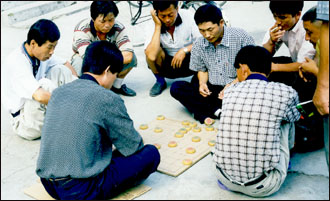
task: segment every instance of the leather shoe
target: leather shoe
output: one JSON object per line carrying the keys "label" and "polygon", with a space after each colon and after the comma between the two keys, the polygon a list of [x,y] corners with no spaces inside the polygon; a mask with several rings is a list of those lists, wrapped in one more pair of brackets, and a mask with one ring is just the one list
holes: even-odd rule
{"label": "leather shoe", "polygon": [[118,89],[114,87],[111,88],[112,91],[118,94],[121,94],[127,96],[136,96],[136,92],[133,90],[127,87],[126,84],[124,84],[121,86],[122,87]]}
{"label": "leather shoe", "polygon": [[153,86],[150,91],[150,96],[154,97],[160,95],[165,88],[166,90],[167,84],[165,83],[166,84],[162,84],[158,82],[156,82]]}

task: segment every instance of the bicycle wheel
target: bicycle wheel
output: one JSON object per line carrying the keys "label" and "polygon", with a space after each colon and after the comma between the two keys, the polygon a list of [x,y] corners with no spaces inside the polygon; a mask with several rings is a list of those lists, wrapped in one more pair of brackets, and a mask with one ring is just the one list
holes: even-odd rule
{"label": "bicycle wheel", "polygon": [[[127,1],[128,3],[129,4],[134,7],[139,8],[139,1]],[[142,1],[142,7],[147,7],[151,5],[151,1]]]}

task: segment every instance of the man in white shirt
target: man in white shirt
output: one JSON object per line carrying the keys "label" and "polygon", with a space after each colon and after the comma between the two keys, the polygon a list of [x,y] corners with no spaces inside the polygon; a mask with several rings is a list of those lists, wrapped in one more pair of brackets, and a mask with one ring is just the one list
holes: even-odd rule
{"label": "man in white shirt", "polygon": [[[299,67],[304,62],[306,57],[313,59],[316,53],[314,47],[309,42],[305,40],[305,32],[302,21],[300,19],[303,6],[303,1],[270,1],[269,7],[276,21],[274,25],[267,31],[263,40],[263,47],[267,49],[270,53],[275,54],[283,43],[288,47],[291,58],[284,57],[274,57],[272,65],[269,80],[282,82],[293,87],[298,93],[301,101],[306,100],[310,100],[315,87],[307,83],[305,88],[300,85],[305,83],[300,79],[297,72]],[[306,94],[306,86],[310,92]],[[302,91],[303,87],[305,91]]]}
{"label": "man in white shirt", "polygon": [[76,73],[70,63],[53,55],[57,42],[60,37],[60,33],[56,24],[49,20],[41,19],[32,25],[27,35],[27,40],[18,48],[11,53],[6,60],[2,69],[1,78],[1,86],[2,96],[1,100],[4,106],[10,113],[12,117],[11,122],[13,129],[17,134],[25,139],[29,140],[38,139],[41,135],[41,130],[46,109],[52,90],[59,86],[72,81],[77,78]]}
{"label": "man in white shirt", "polygon": [[155,96],[160,95],[167,86],[165,79],[165,77],[173,79],[173,78],[186,77],[193,75],[195,73],[189,69],[190,55],[192,44],[196,38],[201,36],[197,26],[194,22],[193,15],[190,11],[178,9],[178,1],[153,1],[153,8],[155,9],[150,12],[154,21],[150,23],[146,32],[146,38],[144,47],[148,66],[152,71],[156,78],[156,82],[150,91],[150,96]]}

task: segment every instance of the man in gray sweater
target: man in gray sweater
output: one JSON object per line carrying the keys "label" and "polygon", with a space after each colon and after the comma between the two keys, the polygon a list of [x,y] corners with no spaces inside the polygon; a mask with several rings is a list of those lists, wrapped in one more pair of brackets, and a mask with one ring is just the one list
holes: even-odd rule
{"label": "man in gray sweater", "polygon": [[[37,164],[36,172],[48,193],[56,199],[78,200],[83,199],[109,199],[126,189],[135,185],[142,180],[146,178],[157,169],[160,161],[160,156],[157,148],[152,145],[144,145],[141,137],[134,127],[122,99],[110,89],[117,75],[123,69],[123,56],[116,46],[106,41],[97,41],[88,46],[84,59],[82,68],[83,74],[78,80],[58,88],[54,91],[49,103],[42,133],[40,152]],[[117,148],[114,152],[112,148],[113,144]]]}

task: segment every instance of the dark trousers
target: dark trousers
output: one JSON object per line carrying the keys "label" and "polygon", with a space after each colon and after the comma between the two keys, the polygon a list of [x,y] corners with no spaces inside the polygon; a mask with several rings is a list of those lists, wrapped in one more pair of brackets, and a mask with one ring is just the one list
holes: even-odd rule
{"label": "dark trousers", "polygon": [[52,180],[41,178],[41,181],[48,193],[55,199],[72,200],[102,199],[108,199],[113,197],[125,190],[138,184],[149,176],[151,173],[155,172],[160,162],[160,155],[156,147],[152,145],[146,145],[140,150],[131,156],[125,157],[117,151],[113,151],[113,156],[110,165],[100,174],[92,178],[76,179]]}
{"label": "dark trousers", "polygon": [[199,83],[197,75],[194,75],[190,83],[185,81],[177,81],[173,83],[170,89],[171,96],[177,100],[188,109],[189,112],[191,112],[196,120],[200,121],[200,123],[204,123],[204,121],[207,117],[218,118],[214,114],[222,105],[222,100],[218,99],[218,95],[224,87],[222,86],[211,85],[210,83],[207,83],[209,90],[212,92],[210,96],[204,98],[199,92]]}
{"label": "dark trousers", "polygon": [[[299,76],[298,72],[272,72],[268,78],[270,81],[279,82],[283,83],[289,86],[290,86],[296,90],[299,96],[299,101],[302,102],[307,101],[312,99],[315,91],[317,81],[316,77],[311,77],[311,81],[309,82],[304,82],[304,80]],[[292,59],[289,57],[280,56],[282,57],[274,57],[271,62],[282,64],[292,63]]]}

